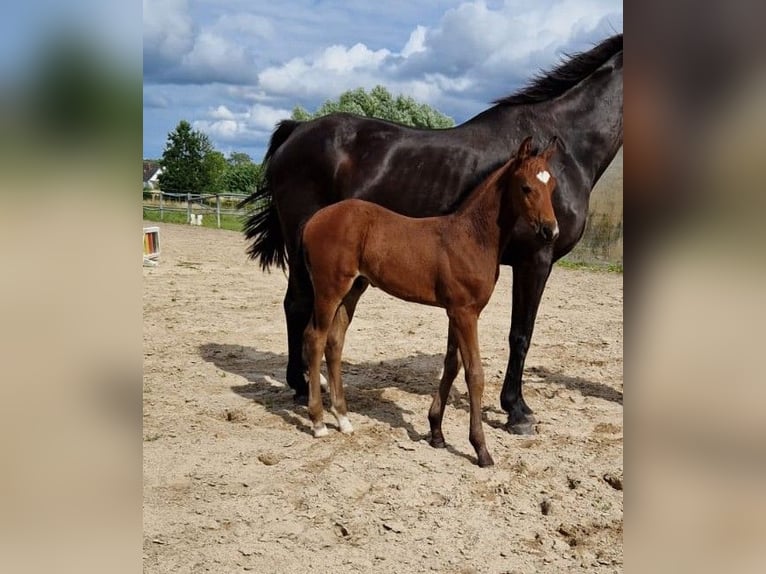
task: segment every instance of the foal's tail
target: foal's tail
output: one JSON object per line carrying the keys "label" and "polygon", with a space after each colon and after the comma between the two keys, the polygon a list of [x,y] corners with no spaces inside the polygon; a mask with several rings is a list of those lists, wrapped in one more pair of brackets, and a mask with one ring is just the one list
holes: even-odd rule
{"label": "foal's tail", "polygon": [[285,271],[287,260],[285,242],[280,223],[276,205],[273,196],[273,186],[270,160],[279,147],[285,142],[300,122],[291,120],[284,120],[279,123],[272,136],[263,163],[265,170],[261,186],[252,194],[237,205],[239,209],[250,204],[254,204],[254,208],[245,221],[243,231],[247,240],[253,240],[252,244],[245,250],[251,259],[260,259],[260,268],[266,272],[273,264]]}

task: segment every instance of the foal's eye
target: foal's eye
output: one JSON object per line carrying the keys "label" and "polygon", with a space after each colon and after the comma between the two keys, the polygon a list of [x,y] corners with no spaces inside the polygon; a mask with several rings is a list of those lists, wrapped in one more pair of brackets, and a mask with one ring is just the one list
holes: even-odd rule
{"label": "foal's eye", "polygon": [[523,185],[522,186],[522,190],[524,194],[530,194],[532,190],[531,187],[525,184]]}

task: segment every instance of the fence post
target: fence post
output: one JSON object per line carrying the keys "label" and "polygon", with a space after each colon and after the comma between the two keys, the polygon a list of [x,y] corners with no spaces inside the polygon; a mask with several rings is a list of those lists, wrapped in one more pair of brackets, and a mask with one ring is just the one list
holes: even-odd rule
{"label": "fence post", "polygon": [[220,230],[221,226],[221,209],[220,194],[216,194],[216,204],[217,222],[217,226]]}
{"label": "fence post", "polygon": [[159,202],[160,220],[164,222],[163,202],[163,198],[164,192],[160,189]]}
{"label": "fence post", "polygon": [[187,223],[191,223],[191,212],[192,214],[191,205],[191,193],[187,192]]}

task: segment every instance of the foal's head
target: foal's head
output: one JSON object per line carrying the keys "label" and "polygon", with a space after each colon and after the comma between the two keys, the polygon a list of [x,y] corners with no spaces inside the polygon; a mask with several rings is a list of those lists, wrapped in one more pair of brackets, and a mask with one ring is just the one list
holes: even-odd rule
{"label": "foal's head", "polygon": [[549,168],[548,163],[558,144],[558,138],[553,137],[545,150],[535,156],[532,150],[532,136],[522,142],[514,158],[509,162],[508,171],[506,175],[511,201],[515,214],[533,230],[540,239],[550,243],[558,237],[559,229],[552,203],[552,195],[557,183]]}

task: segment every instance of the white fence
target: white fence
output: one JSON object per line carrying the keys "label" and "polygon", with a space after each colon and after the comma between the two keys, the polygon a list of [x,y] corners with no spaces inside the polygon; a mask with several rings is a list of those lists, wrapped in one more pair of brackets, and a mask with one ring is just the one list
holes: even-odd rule
{"label": "white fence", "polygon": [[193,216],[216,216],[217,227],[221,228],[221,215],[232,215],[241,216],[245,214],[244,209],[237,209],[237,205],[248,196],[240,194],[210,194],[176,193],[163,192],[158,190],[144,191],[143,209],[147,211],[154,211],[159,213],[159,219],[164,220],[165,213],[186,213],[186,222],[193,222]]}

